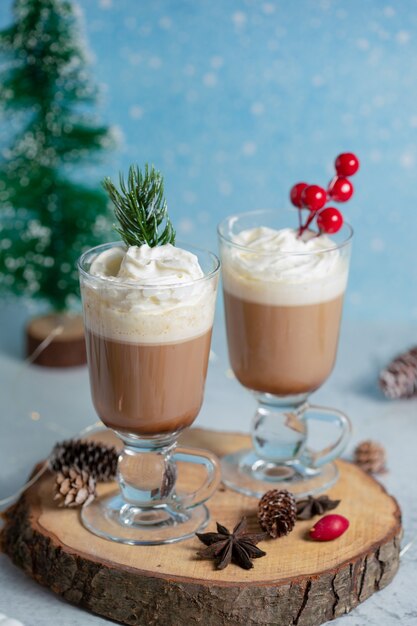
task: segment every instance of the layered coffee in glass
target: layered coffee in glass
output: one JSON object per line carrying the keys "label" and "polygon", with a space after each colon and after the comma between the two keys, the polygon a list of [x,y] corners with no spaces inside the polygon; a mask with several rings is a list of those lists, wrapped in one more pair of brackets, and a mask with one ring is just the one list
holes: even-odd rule
{"label": "layered coffee in glass", "polygon": [[[271,211],[256,211],[229,217],[219,225],[219,238],[222,263],[225,316],[230,363],[235,376],[242,385],[253,392],[258,401],[258,408],[252,424],[253,449],[226,457],[223,461],[224,480],[229,485],[249,495],[261,495],[274,484],[285,487],[298,494],[317,493],[334,482],[337,475],[336,467],[331,461],[338,456],[346,444],[349,431],[348,418],[340,412],[307,404],[307,397],[322,385],[332,372],[336,358],[344,295],[347,282],[352,231],[347,224],[333,237],[307,231],[300,236],[296,230],[284,226],[288,216]],[[312,419],[329,422],[339,431],[335,441],[324,450],[314,452],[307,444],[308,422]]]}
{"label": "layered coffee in glass", "polygon": [[[208,364],[219,268],[218,258],[209,252],[185,246],[127,246],[123,243],[113,243],[97,247],[84,254],[79,263],[91,390],[94,407],[104,424],[115,431],[125,445],[119,460],[118,473],[120,489],[108,497],[99,499],[83,509],[82,520],[88,528],[101,536],[126,543],[148,544],[171,542],[190,536],[207,522],[208,512],[203,503],[214,491],[219,481],[219,469],[216,460],[209,452],[178,448],[177,443],[178,434],[193,423],[201,407]],[[207,475],[204,484],[194,493],[178,493],[175,486],[179,460],[204,465]]]}

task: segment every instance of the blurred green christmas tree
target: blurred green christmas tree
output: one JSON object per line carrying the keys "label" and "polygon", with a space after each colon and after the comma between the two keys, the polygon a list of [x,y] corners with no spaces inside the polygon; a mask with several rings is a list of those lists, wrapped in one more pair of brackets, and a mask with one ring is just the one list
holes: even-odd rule
{"label": "blurred green christmas tree", "polygon": [[89,111],[96,100],[97,94],[87,72],[87,54],[79,33],[77,7],[66,0],[15,0],[13,7],[15,24],[0,32],[0,48],[7,61],[0,72],[0,105],[3,110],[3,125],[10,118],[6,140],[0,158],[0,296],[13,294],[41,298],[57,310],[65,309],[78,293],[78,279],[75,265],[77,258],[83,250],[104,240],[108,231],[106,195],[98,183],[96,188],[77,181],[75,168],[97,153],[111,147],[114,142],[112,132],[108,127],[97,124]]}

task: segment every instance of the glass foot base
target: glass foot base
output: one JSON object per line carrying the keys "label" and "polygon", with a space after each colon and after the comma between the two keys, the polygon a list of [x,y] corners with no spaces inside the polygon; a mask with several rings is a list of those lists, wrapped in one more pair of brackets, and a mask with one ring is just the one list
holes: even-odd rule
{"label": "glass foot base", "polygon": [[260,498],[267,491],[273,489],[286,489],[299,498],[320,493],[331,487],[337,481],[339,473],[335,463],[329,463],[319,469],[311,469],[301,460],[286,464],[277,464],[260,458],[252,450],[245,450],[225,456],[221,461],[222,473],[222,479],[225,485],[236,491],[248,496]]}
{"label": "glass foot base", "polygon": [[135,545],[157,545],[177,542],[191,537],[207,525],[209,518],[209,512],[204,505],[197,506],[191,509],[182,509],[178,507],[170,507],[166,505],[160,508],[142,509],[125,502],[118,491],[107,496],[98,498],[88,505],[82,508],[81,515],[82,522],[89,531],[103,538],[124,544]]}

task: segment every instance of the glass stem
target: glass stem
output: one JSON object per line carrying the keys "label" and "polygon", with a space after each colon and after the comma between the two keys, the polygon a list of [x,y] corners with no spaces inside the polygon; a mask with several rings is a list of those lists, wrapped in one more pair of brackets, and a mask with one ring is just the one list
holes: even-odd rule
{"label": "glass stem", "polygon": [[123,440],[124,448],[120,454],[118,464],[118,479],[123,498],[127,504],[143,509],[165,504],[170,499],[174,491],[177,473],[176,466],[173,457],[176,446],[175,437],[141,439],[132,437],[118,432],[118,436]]}
{"label": "glass stem", "polygon": [[270,394],[256,393],[258,407],[253,420],[251,432],[253,445],[260,458],[273,463],[285,463],[295,459],[302,453],[306,440],[306,427],[303,417],[307,394],[280,399]]}

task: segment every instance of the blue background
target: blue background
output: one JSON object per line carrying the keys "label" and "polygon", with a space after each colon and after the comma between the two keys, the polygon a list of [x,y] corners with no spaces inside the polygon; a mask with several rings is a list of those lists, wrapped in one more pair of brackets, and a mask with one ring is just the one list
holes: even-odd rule
{"label": "blue background", "polygon": [[[379,0],[272,0],[268,1],[230,0],[85,0],[79,3],[83,16],[83,25],[92,57],[92,76],[103,86],[99,117],[120,129],[120,148],[104,163],[85,172],[86,176],[116,175],[132,162],[152,162],[164,173],[170,212],[182,240],[216,247],[215,225],[227,213],[269,207],[288,208],[288,190],[298,179],[324,184],[331,178],[333,158],[341,151],[354,150],[361,159],[361,170],[354,180],[356,195],[343,209],[356,231],[351,278],[344,315],[352,320],[417,320],[417,271],[416,267],[417,201],[417,1],[405,0],[390,3]],[[11,0],[1,0],[0,26],[11,20]]]}

